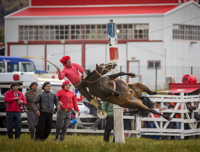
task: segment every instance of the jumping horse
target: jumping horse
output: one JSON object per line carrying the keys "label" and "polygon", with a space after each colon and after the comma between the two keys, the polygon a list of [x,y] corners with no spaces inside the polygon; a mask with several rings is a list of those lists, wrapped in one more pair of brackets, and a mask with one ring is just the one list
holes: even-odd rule
{"label": "jumping horse", "polygon": [[148,87],[140,83],[128,84],[122,80],[116,77],[127,75],[133,78],[137,76],[133,73],[129,73],[121,72],[114,74],[108,75],[104,75],[113,69],[117,66],[115,63],[107,63],[109,64],[104,64],[96,65],[96,67],[92,72],[88,71],[87,72],[87,76],[84,81],[89,89],[89,90],[93,96],[99,97],[102,101],[104,101],[118,105],[125,108],[135,109],[135,113],[137,113],[141,110],[144,110],[161,116],[168,120],[172,120],[169,116],[161,114],[153,109],[151,109],[143,104],[143,102],[139,99],[142,95],[142,92],[146,92],[150,95],[154,95],[158,93],[156,92],[151,91]]}

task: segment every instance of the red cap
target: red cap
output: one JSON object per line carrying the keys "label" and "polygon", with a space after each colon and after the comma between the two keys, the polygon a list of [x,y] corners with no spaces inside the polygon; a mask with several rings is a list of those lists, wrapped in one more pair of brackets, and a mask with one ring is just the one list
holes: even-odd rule
{"label": "red cap", "polygon": [[65,85],[70,83],[69,80],[67,80],[63,82],[61,86],[61,87],[65,86]]}
{"label": "red cap", "polygon": [[64,56],[64,58],[63,56],[61,60],[60,58],[60,62],[65,66],[65,64],[69,59],[70,61],[70,56]]}

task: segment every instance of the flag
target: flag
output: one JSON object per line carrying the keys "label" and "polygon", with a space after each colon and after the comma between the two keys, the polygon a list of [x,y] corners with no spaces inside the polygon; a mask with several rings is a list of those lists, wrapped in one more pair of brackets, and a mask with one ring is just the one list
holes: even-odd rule
{"label": "flag", "polygon": [[83,97],[81,93],[80,95],[80,92],[76,89],[75,88],[75,93],[76,101],[79,102],[83,100]]}

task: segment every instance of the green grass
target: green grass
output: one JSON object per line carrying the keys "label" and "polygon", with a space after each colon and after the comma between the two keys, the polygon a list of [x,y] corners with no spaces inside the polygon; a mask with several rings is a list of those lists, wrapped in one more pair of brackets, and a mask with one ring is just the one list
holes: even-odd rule
{"label": "green grass", "polygon": [[64,142],[53,142],[54,135],[50,135],[46,141],[45,142],[39,141],[30,140],[29,134],[22,134],[20,139],[18,140],[9,140],[7,136],[8,135],[0,135],[0,152],[133,152],[131,151],[138,152],[192,152],[196,152],[200,151],[200,139],[188,140],[181,140],[177,141],[173,140],[161,140],[159,141],[141,138],[139,139],[135,138],[131,138],[127,139],[125,144],[110,143],[104,143],[102,139],[103,139],[103,136],[96,136],[76,135],[78,136],[71,135],[67,135]]}

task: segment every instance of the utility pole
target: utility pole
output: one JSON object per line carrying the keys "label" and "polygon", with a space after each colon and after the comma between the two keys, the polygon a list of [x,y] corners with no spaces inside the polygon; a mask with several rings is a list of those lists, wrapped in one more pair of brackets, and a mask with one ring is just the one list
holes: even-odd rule
{"label": "utility pole", "polygon": [[[113,75],[114,74],[120,72],[119,58],[118,43],[116,29],[116,25],[113,21],[111,18],[110,23],[108,23],[108,33],[109,43],[110,59],[111,61],[116,63],[117,65],[117,67],[111,71]],[[114,132],[115,142],[118,143],[125,143],[124,136],[123,118],[123,113],[122,108],[117,105],[115,105],[113,106],[114,114]]]}

